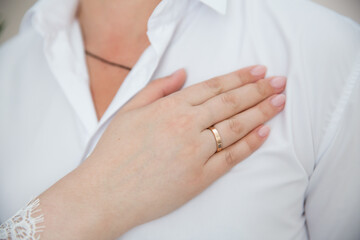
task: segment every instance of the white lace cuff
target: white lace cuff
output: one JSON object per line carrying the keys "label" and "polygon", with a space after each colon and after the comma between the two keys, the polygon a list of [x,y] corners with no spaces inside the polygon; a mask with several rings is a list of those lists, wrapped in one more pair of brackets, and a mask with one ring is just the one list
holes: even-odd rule
{"label": "white lace cuff", "polygon": [[[40,204],[40,200],[36,199],[29,202],[29,204],[24,208],[20,210],[12,217],[0,225],[0,240],[13,240],[17,239],[36,240],[40,239],[40,234],[44,228],[43,224],[44,218],[42,214],[40,214],[41,210],[42,209],[38,209]],[[34,215],[39,215],[35,217]]]}

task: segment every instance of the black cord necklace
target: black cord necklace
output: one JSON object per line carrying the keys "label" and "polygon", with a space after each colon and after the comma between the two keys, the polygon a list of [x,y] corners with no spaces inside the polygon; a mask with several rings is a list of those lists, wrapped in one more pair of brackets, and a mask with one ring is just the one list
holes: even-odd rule
{"label": "black cord necklace", "polygon": [[129,71],[131,71],[132,68],[125,66],[121,64],[115,63],[102,58],[92,53],[85,49],[85,54],[88,56],[98,60],[104,63],[120,68],[125,69]]}

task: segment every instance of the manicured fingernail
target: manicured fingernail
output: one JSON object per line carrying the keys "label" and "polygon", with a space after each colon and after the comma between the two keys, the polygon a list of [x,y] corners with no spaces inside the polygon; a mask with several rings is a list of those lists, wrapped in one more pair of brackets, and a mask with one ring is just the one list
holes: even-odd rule
{"label": "manicured fingernail", "polygon": [[276,96],[271,99],[271,104],[276,107],[280,107],[281,106],[285,103],[286,97],[284,94],[280,94]]}
{"label": "manicured fingernail", "polygon": [[180,69],[176,71],[172,74],[171,73],[171,77],[177,77],[183,70],[184,72],[184,69]]}
{"label": "manicured fingernail", "polygon": [[253,76],[257,76],[265,74],[266,70],[266,67],[262,65],[259,65],[255,67],[250,71]]}
{"label": "manicured fingernail", "polygon": [[275,88],[280,88],[284,87],[286,82],[286,78],[284,77],[276,77],[272,79],[271,78],[270,85]]}
{"label": "manicured fingernail", "polygon": [[261,137],[265,137],[269,134],[270,130],[271,129],[267,126],[262,126],[258,131],[258,135]]}

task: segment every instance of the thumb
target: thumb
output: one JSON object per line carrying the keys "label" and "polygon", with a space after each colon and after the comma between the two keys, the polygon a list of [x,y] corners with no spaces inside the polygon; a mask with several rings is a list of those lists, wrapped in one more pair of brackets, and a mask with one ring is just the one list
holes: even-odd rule
{"label": "thumb", "polygon": [[145,106],[161,98],[171,94],[179,90],[184,85],[186,78],[186,73],[184,69],[179,69],[171,75],[166,77],[154,80],[150,83],[143,89],[132,99],[121,109],[122,112],[127,111]]}

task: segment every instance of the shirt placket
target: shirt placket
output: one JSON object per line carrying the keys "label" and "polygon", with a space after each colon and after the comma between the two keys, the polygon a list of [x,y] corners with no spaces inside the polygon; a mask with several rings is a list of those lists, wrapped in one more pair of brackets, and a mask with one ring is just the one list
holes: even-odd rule
{"label": "shirt placket", "polygon": [[151,44],[143,53],[136,64],[126,78],[106,111],[89,139],[81,161],[85,160],[95,147],[98,141],[113,117],[118,111],[125,104],[151,81],[154,73],[158,66],[162,56],[171,40],[177,25],[182,15],[186,9],[187,4],[187,0],[181,1],[165,0],[158,5],[149,19],[147,35]]}

